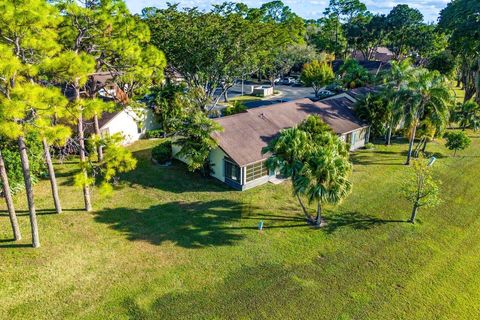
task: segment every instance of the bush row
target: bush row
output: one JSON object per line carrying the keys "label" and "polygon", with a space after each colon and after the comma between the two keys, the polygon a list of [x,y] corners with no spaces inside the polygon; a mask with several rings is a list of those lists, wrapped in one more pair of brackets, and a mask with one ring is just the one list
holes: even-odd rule
{"label": "bush row", "polygon": [[150,130],[145,133],[145,138],[148,139],[159,138],[163,138],[164,136],[164,131],[162,130]]}

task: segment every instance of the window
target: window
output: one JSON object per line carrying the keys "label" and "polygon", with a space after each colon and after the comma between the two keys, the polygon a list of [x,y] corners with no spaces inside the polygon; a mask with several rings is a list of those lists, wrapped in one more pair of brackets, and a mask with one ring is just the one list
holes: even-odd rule
{"label": "window", "polygon": [[246,168],[246,182],[252,181],[262,177],[268,175],[268,169],[266,166],[266,162],[264,161],[260,162],[250,165],[249,164]]}
{"label": "window", "polygon": [[240,178],[240,168],[235,164],[227,160],[224,160],[225,168],[225,178],[236,182],[239,183],[241,183]]}
{"label": "window", "polygon": [[351,144],[352,142],[352,134],[350,133],[346,135],[346,142],[347,144]]}
{"label": "window", "polygon": [[100,132],[100,135],[105,138],[105,137],[109,137],[110,136],[110,132],[109,128],[104,128],[106,129],[102,129]]}

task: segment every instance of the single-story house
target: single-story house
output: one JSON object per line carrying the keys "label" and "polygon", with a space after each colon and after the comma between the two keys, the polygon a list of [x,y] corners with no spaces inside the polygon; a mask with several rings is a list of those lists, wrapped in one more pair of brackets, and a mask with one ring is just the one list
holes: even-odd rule
{"label": "single-story house", "polygon": [[369,126],[355,117],[352,108],[354,102],[347,98],[342,97],[322,102],[313,102],[308,98],[250,109],[248,111],[230,116],[214,119],[225,130],[212,134],[218,143],[218,147],[211,152],[209,158],[213,170],[212,176],[238,190],[246,190],[265,183],[278,180],[275,173],[270,171],[266,168],[265,161],[269,158],[270,154],[262,154],[262,149],[283,129],[293,127],[299,124],[310,115],[318,115],[331,127],[334,132],[351,145],[351,151],[363,147],[368,140]]}
{"label": "single-story house", "polygon": [[319,100],[324,102],[332,99],[345,98],[349,99],[350,100],[354,103],[361,99],[368,94],[374,94],[379,92],[383,89],[382,88],[381,86],[376,86],[372,87],[361,87],[348,90],[329,97]]}
{"label": "single-story house", "polygon": [[[145,124],[145,120],[138,116],[131,108],[128,107],[114,112],[104,112],[99,120],[99,124],[100,134],[103,136],[110,136],[120,132],[124,138],[123,143],[128,144],[132,143],[140,139],[146,131]],[[94,133],[94,128],[93,119],[85,121],[85,130],[87,134]]]}
{"label": "single-story house", "polygon": [[[144,135],[147,130],[157,129],[158,125],[152,111],[148,110],[143,114],[137,114],[132,108],[128,107],[128,98],[122,89],[112,82],[113,76],[111,72],[98,72],[91,77],[90,81],[99,89],[98,96],[106,101],[113,101],[127,106],[113,112],[103,112],[99,120],[100,135],[112,135],[120,132],[124,136],[123,144],[129,144],[138,140]],[[93,123],[93,119],[85,121],[86,134],[94,133]]]}
{"label": "single-story house", "polygon": [[[393,60],[395,55],[394,54],[391,50],[386,47],[378,46],[375,50],[370,58],[370,60],[378,61],[384,62],[385,63],[389,62]],[[357,50],[352,53],[352,58],[358,61],[360,61],[369,60],[360,50]]]}

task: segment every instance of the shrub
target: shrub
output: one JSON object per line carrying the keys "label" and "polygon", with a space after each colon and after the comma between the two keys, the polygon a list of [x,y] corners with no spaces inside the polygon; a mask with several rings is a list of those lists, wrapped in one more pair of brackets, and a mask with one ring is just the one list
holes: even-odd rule
{"label": "shrub", "polygon": [[167,140],[158,145],[152,149],[152,159],[160,164],[165,164],[171,161],[172,159],[172,145],[171,141]]}
{"label": "shrub", "polygon": [[366,143],[365,145],[365,149],[370,150],[374,149],[374,144],[372,143]]}
{"label": "shrub", "polygon": [[232,104],[234,105],[229,106],[223,110],[223,115],[226,116],[233,115],[239,113],[245,112],[247,109],[245,105],[239,101],[236,101]]}
{"label": "shrub", "polygon": [[164,137],[164,133],[163,130],[150,130],[146,132],[145,137],[145,138],[150,139],[158,138],[162,138]]}
{"label": "shrub", "polygon": [[[24,189],[23,171],[22,168],[17,143],[16,141],[0,141],[0,148],[1,148],[9,181],[11,192],[15,193]],[[26,143],[28,148],[28,155],[30,167],[30,171],[32,182],[34,184],[41,178],[46,177],[46,171],[43,148],[37,137],[32,134],[29,134],[26,139]],[[2,185],[0,181],[0,190]]]}
{"label": "shrub", "polygon": [[471,143],[471,139],[462,131],[453,131],[445,134],[446,142],[445,146],[450,150],[454,150],[454,156],[456,156],[457,151],[466,149]]}

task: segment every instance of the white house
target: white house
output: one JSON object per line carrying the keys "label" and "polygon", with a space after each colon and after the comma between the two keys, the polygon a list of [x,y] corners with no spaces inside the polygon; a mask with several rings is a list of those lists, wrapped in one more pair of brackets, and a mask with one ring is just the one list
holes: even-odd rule
{"label": "white house", "polygon": [[363,147],[368,139],[369,126],[355,117],[352,109],[353,103],[351,99],[343,98],[333,99],[323,102],[313,102],[309,99],[303,99],[256,108],[250,109],[246,112],[220,118],[213,119],[222,126],[224,130],[220,132],[215,132],[213,135],[219,146],[210,153],[209,158],[213,171],[212,176],[238,190],[245,190],[272,181],[278,181],[275,172],[269,172],[264,162],[269,158],[270,154],[262,154],[262,149],[283,129],[296,126],[310,115],[314,114],[318,115],[331,127],[334,132],[351,145],[351,151]]}
{"label": "white house", "polygon": [[[149,130],[156,129],[156,122],[153,113],[147,110],[146,114],[139,115],[130,108],[128,107],[115,112],[104,112],[99,120],[99,126],[101,135],[107,135],[109,136],[120,132],[124,138],[124,144],[130,144],[142,138],[146,131]],[[93,132],[93,126],[87,131]]]}

